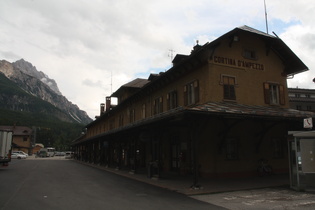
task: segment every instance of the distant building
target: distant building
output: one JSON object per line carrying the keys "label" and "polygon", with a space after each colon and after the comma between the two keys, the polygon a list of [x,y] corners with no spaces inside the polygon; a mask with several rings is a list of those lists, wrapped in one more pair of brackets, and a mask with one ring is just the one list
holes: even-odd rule
{"label": "distant building", "polygon": [[[303,118],[315,117],[315,113],[293,110],[289,108],[287,77],[308,70],[307,66],[301,61],[281,39],[249,27],[245,26],[233,29],[212,42],[202,46],[197,44],[193,49],[190,55],[176,55],[173,61],[173,66],[168,71],[150,75],[147,79],[136,79],[122,86],[110,97],[106,97],[106,104],[101,104],[100,116],[86,126],[86,134],[72,143],[76,159],[83,161],[124,170],[128,170],[138,173],[148,173],[148,177],[158,177],[170,174],[193,175],[195,185],[199,176],[210,178],[215,177],[241,177],[257,175],[257,168],[261,159],[268,159],[275,173],[289,173],[287,135],[289,130],[303,130]],[[118,97],[118,103],[115,107],[111,107],[111,97]]]}
{"label": "distant building", "polygon": [[22,151],[28,154],[32,154],[33,142],[33,131],[31,128],[24,126],[0,126],[0,129],[9,129],[13,131],[12,151]]}
{"label": "distant building", "polygon": [[40,149],[44,148],[44,145],[40,143],[36,143],[34,149],[33,147],[33,152],[31,153],[35,154],[40,151]]}
{"label": "distant building", "polygon": [[308,89],[292,88],[288,88],[288,91],[290,108],[299,110],[304,111],[308,111],[315,112],[315,89]]}

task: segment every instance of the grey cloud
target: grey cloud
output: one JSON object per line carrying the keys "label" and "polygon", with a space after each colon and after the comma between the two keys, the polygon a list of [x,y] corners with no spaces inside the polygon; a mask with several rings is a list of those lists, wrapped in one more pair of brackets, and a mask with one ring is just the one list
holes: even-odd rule
{"label": "grey cloud", "polygon": [[87,86],[92,87],[102,88],[103,86],[102,81],[99,80],[97,81],[96,82],[89,79],[86,79],[82,81],[82,84]]}

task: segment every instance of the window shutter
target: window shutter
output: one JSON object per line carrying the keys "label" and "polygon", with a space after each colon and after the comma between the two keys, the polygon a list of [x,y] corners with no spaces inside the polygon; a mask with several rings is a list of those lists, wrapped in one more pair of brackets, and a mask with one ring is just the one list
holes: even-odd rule
{"label": "window shutter", "polygon": [[173,95],[173,108],[177,107],[178,106],[178,102],[177,99],[178,101],[177,96],[177,91],[175,91]]}
{"label": "window shutter", "polygon": [[284,87],[285,86],[281,85],[279,87],[279,95],[280,105],[285,105],[285,100]]}
{"label": "window shutter", "polygon": [[159,100],[159,113],[162,113],[163,111],[163,97],[160,97]]}
{"label": "window shutter", "polygon": [[232,100],[236,100],[235,87],[234,85],[230,85],[229,89],[230,88],[229,94],[230,92],[230,99]]}
{"label": "window shutter", "polygon": [[188,89],[186,84],[184,87],[184,106],[187,106],[188,102],[188,96],[187,89]]}
{"label": "window shutter", "polygon": [[170,93],[168,93],[166,97],[167,101],[166,104],[167,102],[167,110],[170,110]]}
{"label": "window shutter", "polygon": [[264,96],[265,102],[266,104],[270,104],[270,96],[269,83],[264,83]]}
{"label": "window shutter", "polygon": [[195,99],[195,103],[199,102],[199,81],[197,80],[195,81],[194,82],[194,91]]}

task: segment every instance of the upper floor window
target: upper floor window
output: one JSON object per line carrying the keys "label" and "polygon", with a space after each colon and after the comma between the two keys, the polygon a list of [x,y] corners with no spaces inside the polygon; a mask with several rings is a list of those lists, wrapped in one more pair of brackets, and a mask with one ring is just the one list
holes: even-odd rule
{"label": "upper floor window", "polygon": [[130,123],[135,122],[135,109],[130,109],[129,112],[129,119]]}
{"label": "upper floor window", "polygon": [[124,122],[124,118],[123,115],[120,115],[119,118],[119,125],[120,127],[123,126]]}
{"label": "upper floor window", "polygon": [[185,85],[184,88],[184,104],[185,106],[197,103],[199,100],[199,84],[198,80],[196,80],[192,82]]}
{"label": "upper floor window", "polygon": [[111,119],[109,122],[109,129],[111,130],[115,128],[115,119]]}
{"label": "upper floor window", "polygon": [[248,59],[255,60],[257,59],[257,56],[255,51],[253,50],[245,49],[243,52],[243,57]]}
{"label": "upper floor window", "polygon": [[307,98],[311,98],[310,94],[305,94],[306,99]]}
{"label": "upper floor window", "polygon": [[296,99],[297,98],[300,98],[300,94],[295,94]]}
{"label": "upper floor window", "polygon": [[162,113],[163,111],[163,97],[160,97],[156,98],[153,102],[153,111],[154,113],[153,112],[154,116],[156,114]]}
{"label": "upper floor window", "polygon": [[223,90],[224,95],[224,99],[231,100],[236,100],[236,96],[235,91],[236,80],[235,77],[227,76],[222,76]]}
{"label": "upper floor window", "polygon": [[177,97],[177,91],[176,90],[169,92],[167,95],[167,108],[168,110],[176,108],[178,106]]}
{"label": "upper floor window", "polygon": [[142,107],[142,119],[145,119],[146,117],[146,104],[143,104]]}
{"label": "upper floor window", "polygon": [[284,91],[284,86],[282,85],[277,84],[273,83],[264,83],[264,92],[265,102],[266,104],[277,105],[283,105],[285,104]]}

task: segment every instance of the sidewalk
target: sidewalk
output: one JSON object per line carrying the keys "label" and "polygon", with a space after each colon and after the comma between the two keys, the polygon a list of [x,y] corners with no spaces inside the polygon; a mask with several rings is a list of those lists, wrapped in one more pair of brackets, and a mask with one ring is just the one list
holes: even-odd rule
{"label": "sidewalk", "polygon": [[209,203],[229,209],[251,210],[262,209],[301,210],[299,209],[311,210],[315,209],[315,193],[305,192],[299,192],[292,190],[289,186],[290,180],[288,175],[274,175],[262,177],[256,177],[239,179],[199,179],[200,189],[191,189],[193,181],[193,177],[182,177],[151,179],[146,176],[146,174],[133,174],[126,171],[103,167],[85,163],[79,162],[80,163],[101,169],[112,173],[160,187],[181,193],[198,200]]}
{"label": "sidewalk", "polygon": [[78,161],[79,163],[87,165],[101,169],[118,175],[127,177],[136,180],[160,187],[164,188],[184,194],[189,196],[194,195],[206,194],[226,192],[236,191],[243,190],[256,189],[270,187],[277,187],[282,186],[289,187],[289,175],[276,175],[260,177],[245,178],[241,178],[217,179],[207,179],[199,178],[198,182],[199,188],[190,188],[193,184],[193,176],[177,176],[171,177],[171,176],[159,178],[160,179],[152,178],[148,178],[146,174],[134,174],[127,171],[121,170],[117,170],[112,168],[108,168]]}

